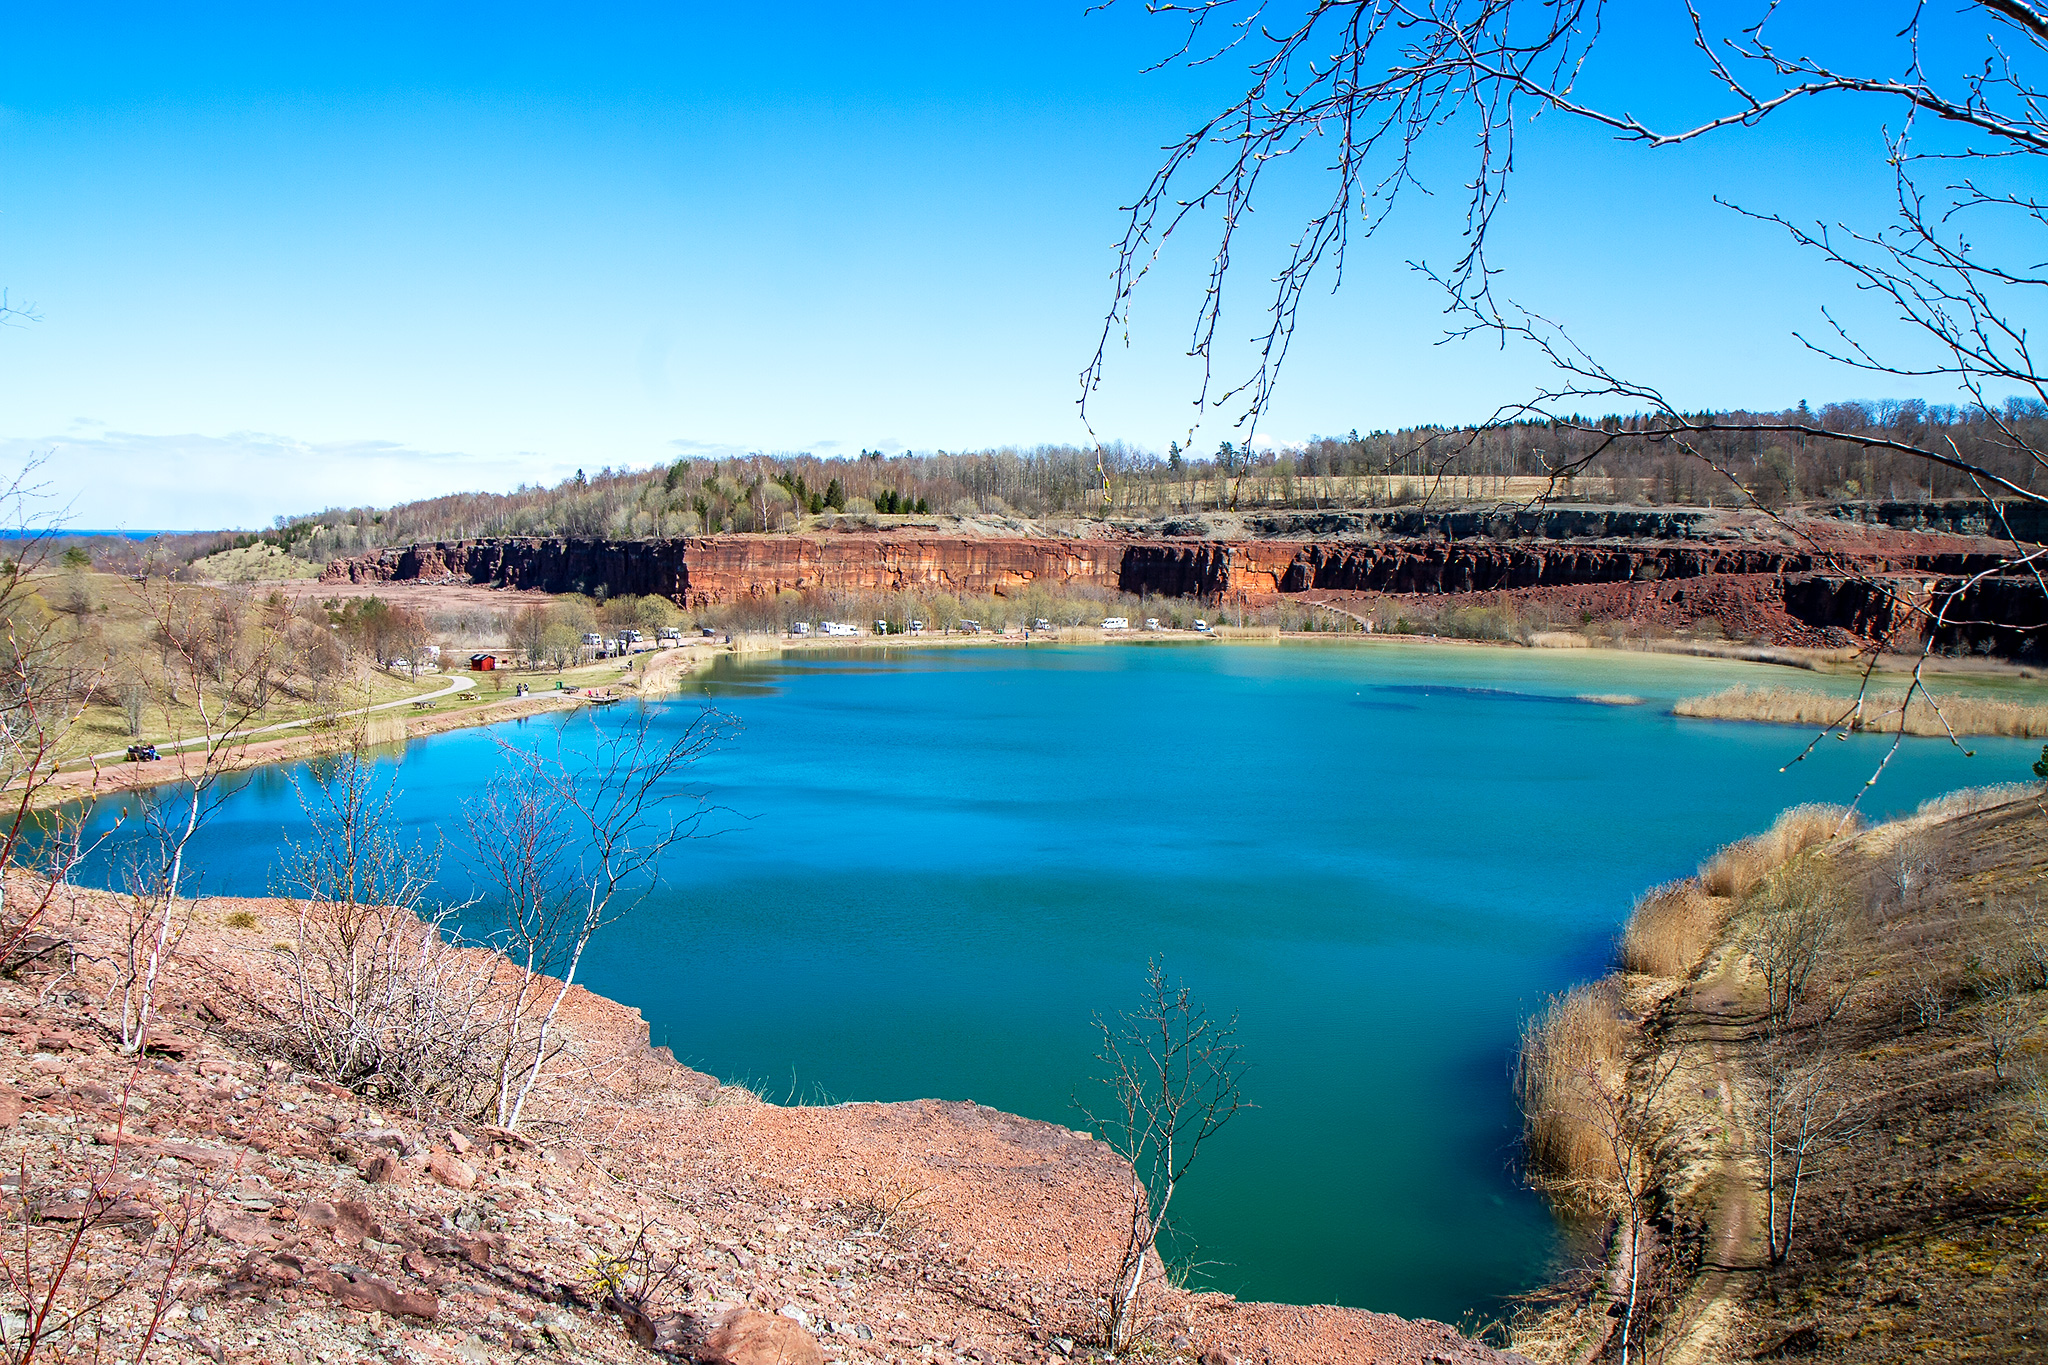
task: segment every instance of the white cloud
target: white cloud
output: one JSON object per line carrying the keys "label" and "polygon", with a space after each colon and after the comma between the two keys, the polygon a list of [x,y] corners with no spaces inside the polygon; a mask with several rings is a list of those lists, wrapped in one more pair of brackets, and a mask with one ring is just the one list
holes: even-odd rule
{"label": "white cloud", "polygon": [[0,438],[0,470],[12,471],[37,458],[43,461],[37,479],[70,526],[95,529],[219,529],[267,527],[276,516],[313,512],[336,506],[382,505],[457,491],[509,490],[520,483],[552,483],[572,473],[575,462],[531,452],[490,455],[420,450],[390,441],[309,442],[267,433],[241,432],[217,437],[106,432],[32,438]]}

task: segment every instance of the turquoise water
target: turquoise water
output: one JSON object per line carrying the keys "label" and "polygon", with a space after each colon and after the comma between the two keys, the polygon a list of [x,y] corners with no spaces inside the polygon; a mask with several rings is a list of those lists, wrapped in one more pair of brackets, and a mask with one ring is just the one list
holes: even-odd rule
{"label": "turquoise water", "polygon": [[[679,1058],[782,1099],[965,1098],[1064,1123],[1092,1065],[1091,1014],[1133,1004],[1146,957],[1158,953],[1218,1011],[1240,1010],[1254,1103],[1205,1153],[1178,1199],[1199,1281],[1243,1295],[1455,1318],[1541,1279],[1559,1241],[1545,1206],[1518,1185],[1508,1065],[1520,1021],[1552,991],[1601,971],[1633,897],[1796,802],[1853,795],[1885,741],[1827,742],[1809,762],[1778,772],[1806,738],[1794,729],[1678,720],[1664,713],[1672,699],[1737,683],[1811,680],[1762,666],[1655,656],[1376,644],[973,649],[774,657],[723,667],[698,688],[746,723],[744,735],[700,772],[735,819],[677,859],[652,902],[598,944],[585,976],[591,988],[639,1006]],[[280,828],[298,823],[284,773],[250,773],[203,837],[207,891],[262,893]],[[492,736],[471,730],[411,743],[394,763],[404,817],[424,833],[457,831],[459,801],[492,771]],[[1871,799],[1881,815],[1953,787],[2024,777],[2040,743],[1981,741],[1974,760],[1937,741],[1911,740]],[[1649,705],[1616,708],[1573,699],[1587,693],[1633,693]],[[555,722],[532,722],[497,732],[521,742]],[[677,720],[702,699],[687,696],[663,714]]]}

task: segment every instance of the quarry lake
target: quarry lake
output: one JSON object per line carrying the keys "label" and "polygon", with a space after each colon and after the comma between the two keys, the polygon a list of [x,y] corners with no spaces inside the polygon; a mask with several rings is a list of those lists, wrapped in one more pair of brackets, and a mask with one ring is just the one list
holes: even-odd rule
{"label": "quarry lake", "polygon": [[[1509,1069],[1520,1022],[1551,992],[1600,972],[1634,897],[1800,801],[1848,799],[1870,773],[1888,740],[1833,741],[1781,774],[1808,736],[1790,728],[1673,719],[1672,700],[1742,682],[1823,685],[1789,669],[1656,655],[1374,643],[991,648],[793,654],[724,662],[660,712],[676,725],[707,698],[744,721],[744,733],[696,774],[732,814],[717,837],[686,846],[647,905],[597,943],[583,977],[592,989],[637,1006],[681,1060],[780,1100],[964,1099],[1080,1127],[1072,1099],[1094,1070],[1091,1015],[1134,1005],[1147,957],[1158,954],[1218,1012],[1240,1011],[1253,1103],[1206,1151],[1176,1201],[1199,1283],[1250,1297],[1349,1305],[1457,1320],[1543,1278],[1559,1244],[1547,1207],[1519,1185]],[[245,773],[200,842],[204,893],[267,894],[280,832],[302,828],[287,772]],[[461,730],[412,744],[390,757],[404,818],[423,837],[447,836],[449,893],[460,894],[460,801],[492,779],[494,734]],[[1865,803],[1879,817],[1951,788],[2024,778],[2040,742],[1975,740],[1975,759],[1938,740],[1912,739]],[[494,732],[523,744],[559,722],[539,719]],[[1590,694],[1631,694],[1645,705],[1597,705]]]}

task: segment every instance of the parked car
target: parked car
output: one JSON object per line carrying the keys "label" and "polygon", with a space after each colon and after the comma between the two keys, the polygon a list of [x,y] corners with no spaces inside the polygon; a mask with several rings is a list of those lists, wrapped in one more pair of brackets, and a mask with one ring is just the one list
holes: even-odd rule
{"label": "parked car", "polygon": [[917,619],[912,619],[908,624],[908,633],[917,634],[921,634],[925,632],[926,628],[926,624],[923,620]]}
{"label": "parked car", "polygon": [[1050,631],[1052,626],[1049,620],[1045,618],[1035,618],[1032,623],[1031,629],[1039,631]]}
{"label": "parked car", "polygon": [[1159,631],[1161,628],[1158,618],[1146,618],[1144,624],[1145,631]]}
{"label": "parked car", "polygon": [[967,634],[981,633],[982,628],[981,623],[975,620],[963,619],[958,624],[962,633]]}

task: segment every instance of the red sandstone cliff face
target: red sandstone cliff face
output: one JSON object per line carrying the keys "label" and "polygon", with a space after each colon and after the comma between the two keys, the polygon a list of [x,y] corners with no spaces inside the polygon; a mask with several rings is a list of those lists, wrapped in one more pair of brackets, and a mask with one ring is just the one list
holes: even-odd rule
{"label": "red sandstone cliff face", "polygon": [[1116,589],[1125,548],[1120,542],[1034,538],[839,536],[827,538],[738,535],[626,542],[551,538],[447,542],[394,549],[331,563],[322,579],[354,583],[417,580],[452,580],[558,592],[605,590],[611,594],[657,594],[687,606],[709,606],[774,595],[782,590],[835,592],[906,591],[1009,594],[1036,583]]}
{"label": "red sandstone cliff face", "polygon": [[[1145,539],[846,534],[807,537],[742,535],[638,541],[531,538],[447,542],[388,550],[329,565],[327,582],[454,581],[547,591],[661,595],[687,607],[711,607],[788,591],[845,594],[904,591],[1011,595],[1034,585],[1204,598],[1320,593],[1564,593],[1605,617],[1607,600],[1651,603],[1657,616],[1716,618],[1728,629],[1789,643],[1816,643],[1831,630],[1909,648],[1927,624],[1923,604],[1932,588],[1997,568],[2002,557],[1984,541],[1880,532],[1861,539],[1836,529],[1813,551],[1741,540],[1585,541],[1413,538],[1369,541]],[[1943,628],[1936,644],[2021,656],[2041,651],[2048,601],[2034,582],[2000,577],[1972,589],[1966,624]]]}

